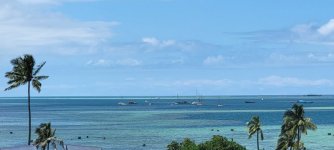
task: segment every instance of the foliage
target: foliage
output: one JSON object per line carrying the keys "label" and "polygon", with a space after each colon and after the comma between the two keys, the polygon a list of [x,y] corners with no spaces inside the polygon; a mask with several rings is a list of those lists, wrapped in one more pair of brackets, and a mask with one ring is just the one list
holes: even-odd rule
{"label": "foliage", "polygon": [[7,82],[9,86],[5,90],[5,91],[10,90],[19,86],[28,84],[28,105],[29,121],[28,126],[29,124],[28,137],[28,145],[30,145],[31,139],[31,119],[30,98],[30,86],[32,85],[33,89],[34,88],[39,92],[41,91],[41,87],[42,85],[40,81],[48,78],[48,76],[39,76],[37,75],[45,64],[47,62],[44,62],[35,68],[35,61],[33,56],[27,54],[22,57],[19,57],[11,60],[11,64],[13,65],[12,71],[7,72],[5,73],[5,77],[9,78],[9,81]]}
{"label": "foliage", "polygon": [[167,147],[168,150],[180,150],[181,148],[180,144],[176,141],[172,141]]}
{"label": "foliage", "polygon": [[51,123],[41,123],[38,128],[36,128],[35,132],[38,136],[36,140],[35,139],[34,144],[38,150],[38,148],[41,148],[43,150],[44,150],[47,148],[49,150],[50,143],[52,145],[55,150],[57,150],[57,146],[60,145],[64,150],[64,144],[62,140],[57,138],[55,135],[55,133],[56,129],[53,130],[51,127]]}
{"label": "foliage", "polygon": [[263,132],[261,128],[261,124],[259,116],[253,116],[251,120],[247,123],[249,138],[251,138],[253,134],[254,136],[255,132],[257,135],[257,149],[259,150],[259,134],[260,136],[262,141],[264,139]]}
{"label": "foliage", "polygon": [[33,88],[35,88],[39,93],[41,90],[41,84],[40,80],[46,79],[49,77],[47,76],[37,76],[37,75],[45,64],[47,62],[44,62],[39,65],[35,69],[35,61],[32,55],[27,54],[22,57],[14,58],[16,59],[11,60],[11,64],[13,65],[12,71],[8,72],[6,72],[5,77],[9,78],[8,85],[10,86],[4,90],[10,90],[19,86],[32,83]]}
{"label": "foliage", "polygon": [[177,141],[172,141],[167,147],[168,150],[246,150],[246,148],[235,142],[231,141],[230,141],[226,138],[218,135],[214,135],[211,140],[201,143],[197,145],[192,141],[188,138],[184,139],[185,140],[181,143],[175,142]]}
{"label": "foliage", "polygon": [[290,148],[290,149],[297,150],[304,149],[304,145],[301,141],[301,137],[302,133],[307,135],[307,130],[316,130],[317,126],[311,121],[311,118],[307,118],[306,119],[304,110],[303,105],[294,104],[291,109],[292,110],[287,110],[284,114],[283,120],[283,124],[281,128],[281,133],[278,142],[276,150],[286,150]]}

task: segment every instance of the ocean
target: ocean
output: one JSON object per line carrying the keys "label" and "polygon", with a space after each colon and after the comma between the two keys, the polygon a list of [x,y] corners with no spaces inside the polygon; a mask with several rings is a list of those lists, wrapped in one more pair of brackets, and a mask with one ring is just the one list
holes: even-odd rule
{"label": "ocean", "polygon": [[[256,149],[256,137],[248,139],[246,124],[252,116],[256,115],[260,116],[264,133],[264,140],[260,142],[260,148],[267,150],[273,150],[276,146],[284,111],[288,110],[298,100],[311,101],[314,103],[304,103],[305,115],[312,118],[313,122],[317,124],[318,128],[316,131],[308,131],[308,135],[303,135],[302,138],[308,150],[334,150],[334,144],[334,120],[334,96],[204,96],[200,98],[203,105],[179,104],[175,104],[175,102],[186,101],[190,102],[197,101],[197,97],[179,97],[155,96],[129,97],[125,96],[123,97],[34,97],[31,99],[32,111],[32,122],[33,132],[40,123],[51,122],[53,127],[57,129],[56,132],[57,137],[62,138],[66,144],[71,144],[93,146],[101,147],[105,150],[163,150],[173,140],[181,141],[184,138],[188,137],[192,139],[197,143],[210,139],[214,135],[221,135],[238,142],[250,150]],[[0,100],[0,147],[7,147],[26,144],[27,138],[28,119],[26,97],[2,97]],[[138,103],[123,106],[118,103],[128,104],[129,100]],[[36,138],[34,133],[32,139]]]}

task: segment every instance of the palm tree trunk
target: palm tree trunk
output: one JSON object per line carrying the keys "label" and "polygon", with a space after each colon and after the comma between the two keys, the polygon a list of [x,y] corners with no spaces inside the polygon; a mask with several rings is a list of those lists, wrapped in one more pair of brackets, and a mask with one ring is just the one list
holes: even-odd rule
{"label": "palm tree trunk", "polygon": [[297,132],[297,150],[299,150],[300,138],[300,129],[298,125]]}
{"label": "palm tree trunk", "polygon": [[257,130],[257,149],[259,150],[259,132]]}
{"label": "palm tree trunk", "polygon": [[29,128],[28,141],[28,145],[30,145],[31,139],[31,115],[30,100],[30,80],[28,83],[28,106],[29,120]]}
{"label": "palm tree trunk", "polygon": [[47,150],[49,150],[49,141],[47,144]]}

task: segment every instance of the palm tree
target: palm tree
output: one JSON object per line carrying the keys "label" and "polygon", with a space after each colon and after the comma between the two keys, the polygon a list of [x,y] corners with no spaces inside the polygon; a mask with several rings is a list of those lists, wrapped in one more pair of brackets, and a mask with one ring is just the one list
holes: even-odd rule
{"label": "palm tree", "polygon": [[290,146],[290,150],[291,150],[294,145],[295,145],[291,136],[285,133],[283,135],[282,133],[279,137],[277,144],[276,150],[287,150]]}
{"label": "palm tree", "polygon": [[311,118],[307,118],[305,117],[305,113],[303,107],[303,105],[294,104],[291,109],[292,110],[287,110],[284,114],[283,124],[282,126],[281,135],[285,134],[289,135],[292,139],[293,140],[295,140],[294,144],[289,146],[294,147],[295,147],[296,150],[301,150],[299,149],[303,147],[303,145],[301,142],[301,135],[302,133],[307,135],[307,131],[308,129],[312,130],[316,130],[318,128],[317,127],[311,120]]}
{"label": "palm tree", "polygon": [[252,118],[247,124],[249,136],[250,139],[256,132],[257,136],[257,149],[259,150],[259,133],[262,141],[264,139],[263,134],[261,127],[260,119],[259,116],[253,116]]}
{"label": "palm tree", "polygon": [[38,128],[36,128],[35,132],[38,136],[38,137],[34,142],[34,144],[37,148],[38,150],[39,146],[42,150],[45,150],[47,146],[47,150],[49,150],[50,142],[55,150],[56,148],[57,150],[57,145],[61,145],[64,150],[64,142],[56,137],[55,138],[55,133],[56,129],[53,130],[51,127],[51,123],[41,123]]}
{"label": "palm tree", "polygon": [[44,62],[39,65],[35,68],[35,61],[32,55],[25,54],[24,56],[16,58],[10,61],[13,66],[12,71],[8,72],[6,72],[5,77],[9,78],[8,85],[9,83],[9,87],[5,89],[5,91],[10,90],[19,86],[28,84],[28,103],[29,123],[29,130],[28,141],[28,145],[30,145],[31,139],[31,119],[30,98],[30,87],[31,85],[40,93],[42,84],[41,84],[40,80],[46,79],[49,77],[47,76],[37,76],[41,69],[45,64],[47,62]]}

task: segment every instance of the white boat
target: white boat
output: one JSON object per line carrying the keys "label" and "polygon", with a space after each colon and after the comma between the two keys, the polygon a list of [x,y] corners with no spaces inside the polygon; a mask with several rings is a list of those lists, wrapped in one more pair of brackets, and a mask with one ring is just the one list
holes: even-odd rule
{"label": "white boat", "polygon": [[223,106],[223,104],[219,104],[216,106],[221,107]]}
{"label": "white boat", "polygon": [[119,102],[118,105],[124,106],[127,105],[127,104],[123,102]]}
{"label": "white boat", "polygon": [[202,101],[201,103],[202,97],[198,95],[197,88],[196,90],[196,95],[197,101],[194,101],[190,104],[199,106],[203,105]]}
{"label": "white boat", "polygon": [[195,105],[199,105],[197,106],[202,105],[204,105],[199,101],[194,101],[190,104]]}

